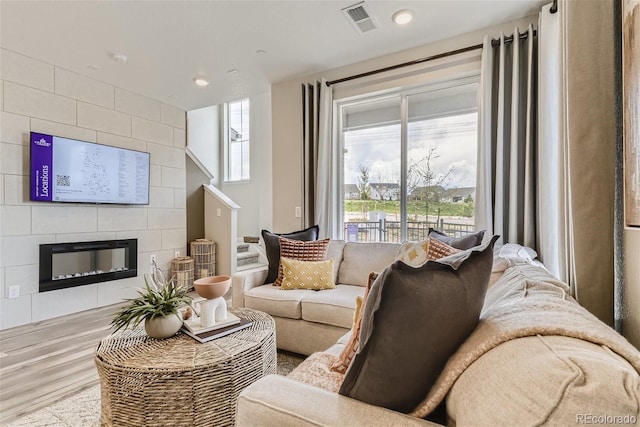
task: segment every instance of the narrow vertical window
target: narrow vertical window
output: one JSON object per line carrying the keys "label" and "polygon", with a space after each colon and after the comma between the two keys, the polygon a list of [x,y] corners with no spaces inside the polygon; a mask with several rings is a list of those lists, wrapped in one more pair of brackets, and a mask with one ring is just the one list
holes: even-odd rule
{"label": "narrow vertical window", "polygon": [[231,102],[226,105],[226,154],[225,159],[226,181],[241,181],[250,179],[250,155],[249,151],[250,137],[249,125],[250,119],[249,99],[244,99],[239,101]]}

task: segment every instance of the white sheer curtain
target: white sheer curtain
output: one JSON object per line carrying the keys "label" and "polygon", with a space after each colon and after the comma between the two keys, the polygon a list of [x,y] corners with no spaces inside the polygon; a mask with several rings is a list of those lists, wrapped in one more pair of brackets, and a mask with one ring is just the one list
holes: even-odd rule
{"label": "white sheer curtain", "polygon": [[332,88],[326,85],[326,79],[302,85],[303,107],[303,148],[304,162],[303,166],[304,184],[303,194],[304,204],[303,225],[307,227],[318,224],[319,228],[320,238],[329,237],[333,238],[337,237],[337,220],[336,213],[338,206],[338,196],[335,191],[337,179],[339,157],[335,151],[332,135],[333,131],[333,113],[332,109],[333,101]]}
{"label": "white sheer curtain", "polygon": [[[502,243],[517,243],[536,248],[535,200],[536,84],[535,70],[537,58],[533,27],[531,23],[524,33],[520,33],[518,28],[514,28],[514,42],[507,43],[503,34],[499,39],[499,44],[493,47],[491,37],[485,36],[482,59],[480,98],[478,170],[476,205],[476,228],[486,230],[487,238],[495,234],[502,236]],[[528,37],[520,39],[518,35],[525,33]]]}
{"label": "white sheer curtain", "polygon": [[566,97],[562,96],[565,79],[563,74],[560,12],[550,13],[551,4],[543,7],[540,14],[539,27],[540,35],[538,45],[540,59],[538,68],[539,90],[539,110],[538,127],[539,131],[538,154],[538,228],[543,231],[538,238],[538,253],[548,269],[566,283],[574,283],[575,254],[573,248],[569,177],[569,158],[568,147],[563,143],[565,132],[563,113],[565,109]]}

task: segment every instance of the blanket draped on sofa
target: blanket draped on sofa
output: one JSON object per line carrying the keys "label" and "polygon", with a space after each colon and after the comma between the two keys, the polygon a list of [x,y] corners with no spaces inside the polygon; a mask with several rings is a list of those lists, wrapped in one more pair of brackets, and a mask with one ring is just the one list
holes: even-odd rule
{"label": "blanket draped on sofa", "polygon": [[[488,290],[480,320],[475,330],[448,361],[436,382],[421,404],[410,414],[422,418],[426,417],[441,403],[456,381],[468,367],[485,353],[503,343],[518,338],[540,335],[545,336],[557,335],[580,339],[608,348],[628,361],[635,370],[640,374],[640,352],[623,338],[577,303],[569,294],[569,287],[540,266],[521,264],[506,269],[504,275]],[[328,369],[335,358],[332,354],[317,353],[311,356],[290,374],[290,378],[335,392],[339,390],[342,375]]]}

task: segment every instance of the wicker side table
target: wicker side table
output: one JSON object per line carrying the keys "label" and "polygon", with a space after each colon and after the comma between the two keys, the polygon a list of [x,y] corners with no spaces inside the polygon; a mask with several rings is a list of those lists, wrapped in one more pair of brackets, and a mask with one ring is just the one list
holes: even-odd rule
{"label": "wicker side table", "polygon": [[103,339],[97,348],[94,357],[101,383],[101,426],[232,426],[235,422],[235,407],[239,393],[250,384],[267,375],[276,373],[277,363],[274,320],[267,314],[254,310],[242,308],[229,310],[234,314],[251,319],[253,323],[250,327],[221,338],[205,343],[200,343],[181,333],[169,339],[157,340],[146,336],[143,329],[120,331]]}

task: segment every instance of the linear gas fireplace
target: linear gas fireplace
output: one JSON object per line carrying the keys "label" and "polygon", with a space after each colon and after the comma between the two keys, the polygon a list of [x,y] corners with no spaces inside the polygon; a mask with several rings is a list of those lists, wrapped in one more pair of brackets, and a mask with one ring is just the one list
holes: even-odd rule
{"label": "linear gas fireplace", "polygon": [[135,277],[137,273],[137,239],[48,244],[40,245],[40,258],[39,291],[42,292],[131,277]]}

